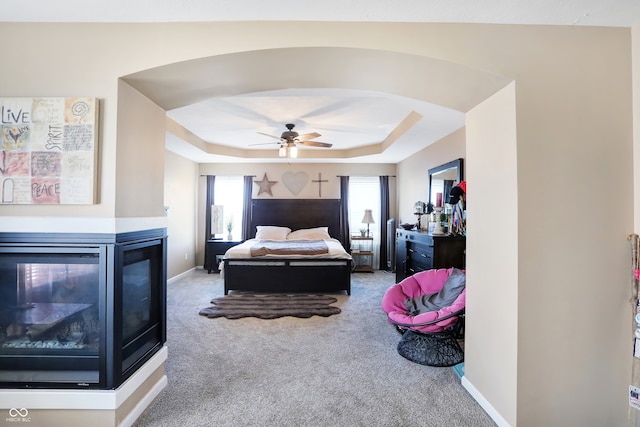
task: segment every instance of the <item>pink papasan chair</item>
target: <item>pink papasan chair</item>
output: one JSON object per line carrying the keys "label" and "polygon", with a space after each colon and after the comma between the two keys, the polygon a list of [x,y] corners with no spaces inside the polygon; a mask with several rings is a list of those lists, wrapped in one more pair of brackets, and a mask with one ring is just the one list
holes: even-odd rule
{"label": "pink papasan chair", "polygon": [[382,308],[387,314],[388,320],[402,336],[397,348],[400,355],[414,362],[430,366],[452,366],[464,361],[464,353],[459,343],[464,334],[464,317],[466,298],[466,271],[454,268],[421,271],[388,288],[382,299]]}

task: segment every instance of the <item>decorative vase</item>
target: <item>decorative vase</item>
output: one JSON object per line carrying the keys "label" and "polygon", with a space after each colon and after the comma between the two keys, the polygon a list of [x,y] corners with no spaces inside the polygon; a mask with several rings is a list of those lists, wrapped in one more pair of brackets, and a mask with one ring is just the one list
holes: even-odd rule
{"label": "decorative vase", "polygon": [[229,234],[227,236],[227,240],[232,240],[233,238],[233,236],[231,232],[229,232]]}
{"label": "decorative vase", "polygon": [[434,210],[436,215],[436,219],[434,228],[432,234],[435,235],[444,235],[445,233],[444,227],[442,226],[442,222],[440,219],[440,215],[443,209],[442,207],[435,207]]}

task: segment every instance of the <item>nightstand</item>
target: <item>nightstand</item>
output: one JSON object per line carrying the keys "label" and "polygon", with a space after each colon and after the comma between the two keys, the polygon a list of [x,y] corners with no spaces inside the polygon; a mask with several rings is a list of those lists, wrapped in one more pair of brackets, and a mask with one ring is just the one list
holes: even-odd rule
{"label": "nightstand", "polygon": [[353,272],[373,272],[373,237],[351,236],[351,255],[353,259],[353,266],[354,264]]}
{"label": "nightstand", "polygon": [[218,266],[224,254],[228,249],[241,243],[242,243],[242,240],[233,240],[220,239],[216,240],[207,240],[205,247],[205,254],[204,269],[208,270],[208,273],[215,272],[219,272]]}

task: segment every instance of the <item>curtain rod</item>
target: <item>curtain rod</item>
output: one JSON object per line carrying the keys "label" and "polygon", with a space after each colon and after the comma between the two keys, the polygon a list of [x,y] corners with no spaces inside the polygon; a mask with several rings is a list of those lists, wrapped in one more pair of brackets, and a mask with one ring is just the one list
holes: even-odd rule
{"label": "curtain rod", "polygon": [[[381,176],[396,177],[395,175],[356,175],[359,176]],[[349,177],[352,175],[336,175],[336,177]],[[200,177],[211,176],[217,176],[215,175],[211,175],[201,174]],[[256,177],[256,175],[240,175],[243,176],[243,177],[246,176]],[[230,176],[228,175],[223,175],[226,176]]]}
{"label": "curtain rod", "polygon": [[[236,175],[214,175],[201,174],[198,176],[202,177],[211,176],[238,176]],[[256,175],[239,175],[243,177],[245,176],[256,177]]]}

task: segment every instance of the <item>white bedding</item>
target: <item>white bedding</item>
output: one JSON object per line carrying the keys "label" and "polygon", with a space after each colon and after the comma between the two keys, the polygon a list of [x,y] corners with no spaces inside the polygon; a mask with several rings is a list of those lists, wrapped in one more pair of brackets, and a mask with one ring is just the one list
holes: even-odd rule
{"label": "white bedding", "polygon": [[[330,238],[332,239],[324,239],[329,251],[327,254],[311,255],[287,255],[286,258],[323,259],[351,259],[351,255],[346,251],[340,242],[336,239]],[[227,250],[224,256],[225,259],[251,259],[250,249],[259,239],[250,239],[242,243]],[[283,257],[281,256],[268,254],[262,257],[256,257],[252,259],[255,259],[274,258]]]}

